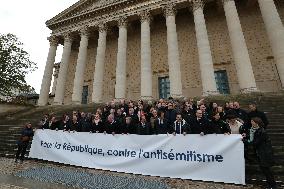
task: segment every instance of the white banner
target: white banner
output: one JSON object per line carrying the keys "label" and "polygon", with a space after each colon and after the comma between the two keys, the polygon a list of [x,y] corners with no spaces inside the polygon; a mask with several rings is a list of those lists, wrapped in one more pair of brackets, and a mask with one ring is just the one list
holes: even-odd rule
{"label": "white banner", "polygon": [[61,131],[43,130],[37,130],[33,139],[29,157],[78,166],[121,172],[164,177],[187,179],[230,183],[241,184],[245,184],[245,165],[243,148],[243,143],[240,135],[208,135],[204,136],[196,135],[179,135],[175,136],[171,135],[142,135],[111,135],[84,133],[70,133]]}

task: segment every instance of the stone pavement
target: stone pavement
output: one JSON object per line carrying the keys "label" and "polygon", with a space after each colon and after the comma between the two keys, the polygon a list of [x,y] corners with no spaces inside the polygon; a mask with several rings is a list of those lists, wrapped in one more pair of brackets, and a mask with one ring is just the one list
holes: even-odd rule
{"label": "stone pavement", "polygon": [[[22,163],[14,163],[14,159],[0,158],[0,189],[23,189],[32,188],[39,189],[37,188],[46,189],[59,189],[70,188],[70,186],[77,188],[118,188],[124,189],[129,188],[158,189],[162,188],[183,189],[240,189],[247,188],[260,189],[260,187],[250,185],[248,186],[239,186],[226,184],[207,182],[194,181],[178,179],[174,179],[137,175],[90,169],[64,165],[48,162],[32,160],[27,160]],[[40,176],[41,174],[45,176]]]}

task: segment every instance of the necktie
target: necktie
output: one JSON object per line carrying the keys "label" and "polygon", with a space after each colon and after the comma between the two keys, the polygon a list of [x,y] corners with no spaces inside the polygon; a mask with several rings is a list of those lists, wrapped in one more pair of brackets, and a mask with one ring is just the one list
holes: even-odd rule
{"label": "necktie", "polygon": [[179,134],[180,134],[181,130],[180,132],[180,124],[181,123],[177,122],[176,127],[176,133]]}

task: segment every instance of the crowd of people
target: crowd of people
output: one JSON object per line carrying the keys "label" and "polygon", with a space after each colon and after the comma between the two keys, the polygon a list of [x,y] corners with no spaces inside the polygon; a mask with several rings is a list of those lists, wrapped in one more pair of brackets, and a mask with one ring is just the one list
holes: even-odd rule
{"label": "crowd of people", "polygon": [[[181,102],[170,98],[166,100],[162,99],[156,102],[149,101],[145,103],[143,100],[136,101],[138,102],[122,100],[118,102],[114,100],[101,107],[97,108],[95,113],[90,113],[77,111],[73,111],[70,115],[66,113],[61,118],[54,114],[44,115],[37,128],[43,129],[60,130],[68,132],[81,132],[102,133],[115,135],[118,134],[131,134],[146,135],[169,134],[175,135],[180,134],[184,135],[191,134],[198,134],[202,136],[209,134],[241,134],[245,145],[245,157],[247,160],[248,148],[249,144],[253,146],[257,155],[257,159],[270,187],[272,188],[276,187],[273,174],[270,168],[273,164],[273,156],[271,144],[268,136],[266,130],[269,123],[264,112],[258,110],[256,103],[250,103],[247,111],[241,108],[239,102],[227,102],[224,106],[214,102],[206,103],[204,98],[195,103],[193,99],[189,99]],[[31,125],[29,124],[24,130],[22,136],[32,137],[31,129]],[[16,158],[19,159],[19,155],[23,150],[23,146],[18,150]]]}
{"label": "crowd of people", "polygon": [[118,103],[114,101],[108,103],[103,107],[97,109],[95,114],[77,111],[73,111],[72,115],[65,114],[60,118],[53,114],[44,116],[39,125],[39,128],[46,129],[70,131],[83,132],[88,132],[112,134],[138,134],[142,135],[161,134],[198,134],[202,135],[211,134],[241,134],[245,137],[248,133],[251,126],[251,122],[252,118],[257,117],[261,118],[265,128],[268,124],[267,118],[263,112],[258,111],[255,104],[249,104],[250,112],[248,113],[240,107],[239,102],[230,102],[226,103],[225,107],[221,106],[216,103],[211,103],[207,106],[203,98],[196,105],[192,99],[181,103],[176,101],[160,99],[156,104],[150,102],[146,104],[141,100],[136,103],[132,101],[126,103],[124,99]]}

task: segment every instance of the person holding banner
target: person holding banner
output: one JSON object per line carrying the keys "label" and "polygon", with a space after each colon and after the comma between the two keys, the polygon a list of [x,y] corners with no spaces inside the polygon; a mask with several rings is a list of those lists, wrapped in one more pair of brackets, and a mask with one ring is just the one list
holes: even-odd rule
{"label": "person holding banner", "polygon": [[115,120],[114,116],[111,113],[108,117],[108,119],[105,126],[105,131],[103,132],[106,132],[108,134],[120,134],[120,130],[121,130],[120,126]]}
{"label": "person holding banner", "polygon": [[140,135],[150,135],[151,133],[151,128],[150,124],[146,121],[146,117],[147,116],[143,115],[140,117],[140,121],[137,125],[137,134]]}
{"label": "person holding banner", "polygon": [[31,138],[34,135],[31,123],[29,123],[25,125],[21,133],[20,139],[17,141],[18,147],[18,149],[16,153],[16,157],[15,162],[17,163],[20,158],[20,162],[22,163],[24,159],[24,156],[26,152],[29,142]]}
{"label": "person holding banner", "polygon": [[101,119],[100,114],[96,113],[92,121],[91,129],[90,129],[92,133],[103,133],[105,129],[104,126],[104,124]]}
{"label": "person holding banner", "polygon": [[174,121],[173,128],[174,132],[173,130],[173,135],[180,134],[186,135],[187,134],[191,133],[190,127],[184,119],[183,119],[181,114],[179,113],[177,113],[176,117],[176,121]]}
{"label": "person holding banner", "polygon": [[207,120],[204,116],[203,118],[203,114],[202,110],[197,110],[196,113],[196,117],[195,117],[190,121],[191,133],[194,134],[199,134],[203,136],[204,135],[212,133],[212,126],[208,119]]}
{"label": "person holding banner", "polygon": [[129,116],[128,115],[125,119],[125,123],[122,128],[123,132],[123,133],[130,134],[136,134],[137,130],[137,125],[133,123],[132,118]]}
{"label": "person holding banner", "polygon": [[62,119],[60,125],[59,130],[61,130],[65,131],[70,130],[71,124],[71,122],[69,116],[66,114],[65,113],[62,117]]}
{"label": "person holding banner", "polygon": [[81,132],[81,126],[78,121],[78,116],[74,115],[73,116],[71,123],[71,126],[69,132],[70,130],[74,132],[76,132],[74,131]]}
{"label": "person holding banner", "polygon": [[158,113],[158,117],[155,121],[155,127],[154,125],[155,131],[155,133],[158,134],[167,134],[172,132],[172,128],[168,121],[165,117],[165,112],[163,111],[159,111]]}
{"label": "person holding banner", "polygon": [[229,125],[224,121],[222,120],[219,112],[214,112],[212,115],[212,125],[213,133],[220,134],[230,134],[231,132]]}
{"label": "person holding banner", "polygon": [[258,117],[255,117],[251,119],[251,123],[252,127],[250,130],[249,138],[248,142],[253,144],[257,157],[259,165],[261,170],[264,174],[266,178],[268,186],[273,189],[277,188],[276,181],[275,183],[274,175],[271,169],[271,168],[274,164],[273,150],[272,147],[271,142],[267,133],[265,129],[264,130],[265,125],[262,120],[262,119]]}

